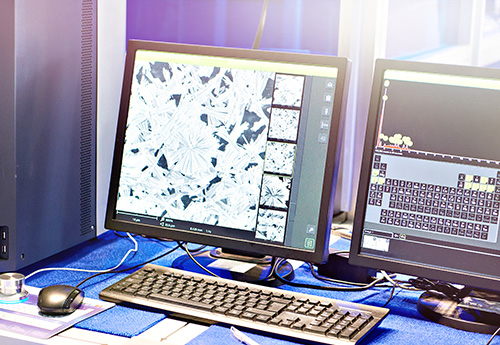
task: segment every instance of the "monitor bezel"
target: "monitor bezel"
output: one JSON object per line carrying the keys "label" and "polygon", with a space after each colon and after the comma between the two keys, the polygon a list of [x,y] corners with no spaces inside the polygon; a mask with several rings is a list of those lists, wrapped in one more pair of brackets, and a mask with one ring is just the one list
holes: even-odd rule
{"label": "monitor bezel", "polygon": [[[224,248],[262,255],[270,255],[320,263],[325,261],[328,255],[329,239],[340,158],[344,118],[349,76],[350,61],[346,58],[330,56],[244,49],[137,40],[132,40],[128,42],[114,151],[105,222],[105,229],[122,231],[154,237],[183,241]],[[273,244],[269,242],[250,242],[243,240],[212,236],[165,227],[154,226],[119,220],[114,217],[118,191],[124,139],[134,65],[135,54],[137,50],[163,51],[214,56],[233,57],[238,58],[323,66],[333,66],[338,68],[334,98],[333,111],[327,156],[321,200],[322,205],[318,222],[317,238],[314,251],[309,251]]]}
{"label": "monitor bezel", "polygon": [[500,80],[500,69],[481,67],[398,60],[384,59],[377,59],[375,63],[370,102],[367,120],[361,167],[353,225],[349,262],[354,265],[369,267],[398,273],[455,283],[480,288],[500,291],[500,273],[497,278],[470,272],[459,271],[451,268],[432,266],[416,262],[409,262],[387,257],[379,257],[361,253],[361,243],[371,174],[374,152],[378,131],[379,111],[385,70],[395,70],[421,72],[496,79]]}

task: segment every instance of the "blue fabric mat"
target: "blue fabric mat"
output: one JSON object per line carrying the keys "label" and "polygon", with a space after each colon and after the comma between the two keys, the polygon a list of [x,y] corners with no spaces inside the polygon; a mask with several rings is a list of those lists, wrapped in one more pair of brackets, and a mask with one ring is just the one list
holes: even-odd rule
{"label": "blue fabric mat", "polygon": [[[391,312],[381,325],[364,339],[363,344],[486,344],[489,335],[461,331],[435,324],[422,317],[416,310],[416,304],[420,293],[405,291],[398,289],[388,306]],[[26,275],[40,268],[51,267],[62,267],[101,270],[110,268],[117,264],[129,249],[134,248],[131,240],[121,234],[108,231],[97,238],[23,269],[21,273]],[[115,307],[77,324],[78,328],[128,337],[136,336],[154,325],[167,316],[163,314],[119,306]],[[308,289],[301,289],[289,286],[281,286],[283,290],[299,291],[320,296],[324,296],[371,305],[382,306],[390,296],[390,289],[379,288],[360,292],[332,292]],[[54,284],[64,284],[75,285],[92,274],[88,273],[58,270],[39,273],[27,280],[27,284],[41,288]],[[128,258],[121,268],[127,268],[148,260],[175,247],[175,243],[147,239],[136,236],[139,246],[139,251]],[[230,337],[229,328],[213,324],[210,328],[188,344],[240,344]],[[100,291],[124,277],[128,273],[101,275],[81,285],[87,297],[97,299]],[[271,344],[276,345],[297,343],[289,340],[276,339],[254,331],[242,330],[261,345]],[[296,272],[295,281],[312,284],[323,284],[310,275],[307,265],[302,265]],[[182,254],[181,249],[153,263],[170,267],[175,258]],[[491,343],[500,345],[500,337]]]}

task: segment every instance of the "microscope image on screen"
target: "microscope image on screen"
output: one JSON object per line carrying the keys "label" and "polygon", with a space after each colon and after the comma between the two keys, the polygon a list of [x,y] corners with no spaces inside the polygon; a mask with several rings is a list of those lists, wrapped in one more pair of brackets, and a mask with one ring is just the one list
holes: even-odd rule
{"label": "microscope image on screen", "polygon": [[252,231],[258,239],[283,242],[293,176],[300,115],[305,77],[270,72],[157,62],[143,61],[136,63],[132,88],[123,161],[123,171],[117,208],[159,217],[165,222],[174,219]]}

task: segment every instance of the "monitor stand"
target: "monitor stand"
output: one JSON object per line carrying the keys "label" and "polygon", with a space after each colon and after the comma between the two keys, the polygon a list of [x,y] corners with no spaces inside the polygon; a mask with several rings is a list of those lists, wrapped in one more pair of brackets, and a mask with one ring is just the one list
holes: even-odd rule
{"label": "monitor stand", "polygon": [[477,289],[473,289],[469,295],[460,299],[453,299],[441,293],[429,291],[422,294],[419,299],[417,306],[418,311],[425,317],[435,322],[451,327],[467,331],[491,334],[495,332],[500,326],[500,295],[495,292]]}
{"label": "monitor stand", "polygon": [[[270,276],[275,262],[271,256],[256,256],[252,253],[235,251],[219,248],[195,253],[192,255],[201,265],[217,275],[224,278],[253,283],[276,286],[281,284],[278,280],[273,277],[267,280],[262,280],[266,277]],[[186,254],[175,259],[172,265],[172,267],[188,271],[206,274],[207,273],[197,266],[189,256]],[[294,274],[293,267],[287,262],[279,266],[279,275],[289,280],[293,279]]]}

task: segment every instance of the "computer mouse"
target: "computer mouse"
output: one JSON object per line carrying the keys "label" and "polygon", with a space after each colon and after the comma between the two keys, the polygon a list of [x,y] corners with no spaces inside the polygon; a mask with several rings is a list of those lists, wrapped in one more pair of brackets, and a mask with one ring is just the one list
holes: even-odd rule
{"label": "computer mouse", "polygon": [[42,313],[52,315],[65,315],[73,313],[81,304],[84,298],[84,292],[76,287],[65,285],[54,285],[43,288],[39,293],[37,304]]}

